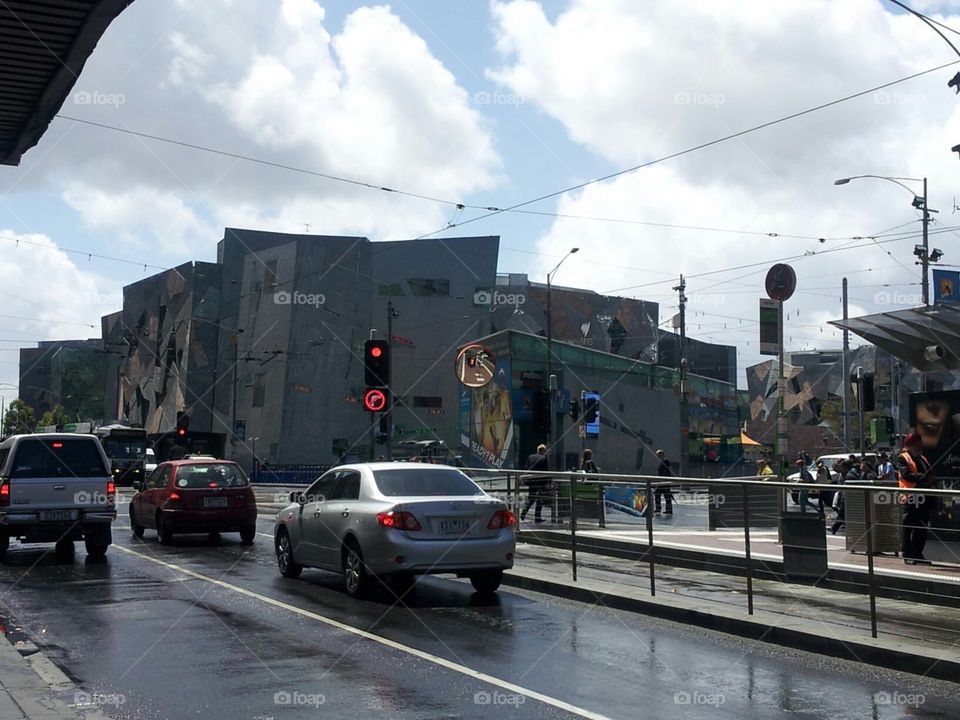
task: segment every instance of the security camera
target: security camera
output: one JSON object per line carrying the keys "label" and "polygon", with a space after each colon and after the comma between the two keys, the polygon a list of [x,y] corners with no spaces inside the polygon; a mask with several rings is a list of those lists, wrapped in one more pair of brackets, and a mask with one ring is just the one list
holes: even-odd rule
{"label": "security camera", "polygon": [[945,354],[944,349],[939,345],[928,345],[924,350],[924,358],[930,362],[936,362],[942,360]]}

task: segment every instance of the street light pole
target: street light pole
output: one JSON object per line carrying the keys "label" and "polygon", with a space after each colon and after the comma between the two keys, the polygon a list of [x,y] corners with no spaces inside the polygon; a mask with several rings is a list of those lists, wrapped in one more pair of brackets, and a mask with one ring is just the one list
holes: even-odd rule
{"label": "street light pole", "polygon": [[922,240],[923,252],[921,257],[922,277],[922,298],[924,306],[929,306],[929,254],[928,237],[929,215],[927,200],[927,178],[923,177],[923,190],[922,201],[923,205],[922,226]]}
{"label": "street light pole", "polygon": [[[547,347],[546,375],[549,398],[549,453],[554,456],[556,452],[556,421],[554,407],[554,398],[558,385],[552,373],[552,315],[551,300],[552,278],[566,259],[571,255],[579,251],[579,247],[573,247],[568,252],[547,275],[546,317]],[[560,468],[559,464],[555,462],[555,467]]]}

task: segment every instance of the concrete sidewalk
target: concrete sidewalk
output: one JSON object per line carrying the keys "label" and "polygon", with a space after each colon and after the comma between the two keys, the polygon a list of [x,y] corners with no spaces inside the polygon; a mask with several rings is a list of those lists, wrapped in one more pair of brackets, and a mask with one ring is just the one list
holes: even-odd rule
{"label": "concrete sidewalk", "polygon": [[29,642],[21,641],[14,644],[5,637],[0,637],[0,719],[9,720],[108,720],[108,716],[97,706],[95,697],[81,690],[34,645]]}
{"label": "concrete sidewalk", "polygon": [[578,554],[578,581],[572,580],[569,550],[520,543],[515,568],[506,575],[504,583],[578,601],[637,612],[713,629],[757,640],[956,682],[960,675],[960,610],[900,600],[877,598],[878,638],[870,637],[869,598],[840,591],[768,580],[754,580],[754,615],[748,615],[746,579],[725,574],[657,565],[656,570],[656,595],[651,595],[648,564],[588,554]]}

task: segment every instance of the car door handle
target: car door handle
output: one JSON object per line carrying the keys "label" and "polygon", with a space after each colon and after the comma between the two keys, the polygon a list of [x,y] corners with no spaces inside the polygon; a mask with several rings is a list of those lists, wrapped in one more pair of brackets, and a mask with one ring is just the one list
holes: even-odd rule
{"label": "car door handle", "polygon": [[319,517],[321,514],[321,510],[317,509],[314,513],[314,517]]}
{"label": "car door handle", "polygon": [[342,517],[348,517],[350,514],[350,510],[348,509],[344,509],[341,514],[342,514]]}

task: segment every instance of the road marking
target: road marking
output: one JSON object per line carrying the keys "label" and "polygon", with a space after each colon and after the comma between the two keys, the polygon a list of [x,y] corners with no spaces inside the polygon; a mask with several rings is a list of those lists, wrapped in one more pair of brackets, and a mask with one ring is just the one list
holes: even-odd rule
{"label": "road marking", "polygon": [[590,720],[610,720],[608,717],[573,705],[558,699],[523,687],[469,667],[360,629],[327,617],[250,590],[144,554],[137,552],[126,547],[115,545],[115,549],[192,577],[319,622],[340,630],[421,659],[471,678],[538,701],[542,703]]}

